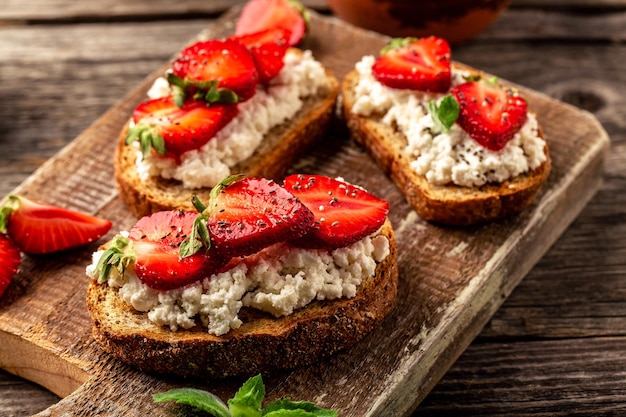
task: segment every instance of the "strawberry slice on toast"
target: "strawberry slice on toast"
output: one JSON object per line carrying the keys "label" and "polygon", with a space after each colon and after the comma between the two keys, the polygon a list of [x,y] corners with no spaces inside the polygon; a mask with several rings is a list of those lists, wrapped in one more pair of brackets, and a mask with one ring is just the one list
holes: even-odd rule
{"label": "strawberry slice on toast", "polygon": [[[130,265],[134,265],[134,270],[138,278],[149,287],[159,290],[167,290],[180,287],[210,276],[220,270],[229,260],[213,251],[208,249],[202,251],[198,250],[194,253],[182,255],[184,242],[188,241],[199,213],[179,211],[162,211],[142,218],[129,230],[128,237],[120,234],[114,238],[101,256],[96,269],[100,282],[106,281],[110,274],[111,268],[116,268],[121,275]],[[199,242],[193,242],[199,247],[203,247],[205,243]]]}
{"label": "strawberry slice on toast", "polygon": [[282,28],[290,33],[288,42],[290,46],[294,46],[301,42],[307,33],[309,18],[305,7],[298,0],[251,0],[246,3],[238,20],[236,25],[235,34],[237,36],[253,33],[272,28]]}
{"label": "strawberry slice on toast", "polygon": [[485,148],[495,151],[500,151],[522,126],[525,122],[527,117],[527,102],[518,92],[510,88],[504,88],[498,85],[495,79],[488,80],[480,79],[461,84],[453,88],[451,92],[459,104],[459,114],[456,122],[475,140]]}
{"label": "strawberry slice on toast", "polygon": [[282,28],[277,27],[231,38],[241,43],[249,49],[252,55],[256,65],[260,83],[267,84],[272,79],[277,76],[284,65],[283,59],[289,47],[290,32]]}
{"label": "strawberry slice on toast", "polygon": [[30,254],[46,254],[74,248],[95,241],[108,232],[112,225],[110,221],[83,213],[36,201],[17,195],[8,195],[0,209],[0,233],[6,233],[23,252]]}
{"label": "strawberry slice on toast", "polygon": [[236,95],[236,99],[230,98],[229,101],[245,101],[254,95],[258,81],[258,75],[253,57],[247,48],[239,42],[229,39],[213,39],[197,42],[183,49],[171,66],[172,74],[175,78],[169,77],[170,84],[173,84],[183,90],[188,90],[192,94],[185,95],[185,99],[199,91],[209,92],[208,101],[211,101],[211,97],[221,90],[231,91]]}
{"label": "strawberry slice on toast", "polygon": [[191,99],[186,101],[181,108],[177,105],[173,96],[166,96],[160,98],[149,100],[139,104],[134,111],[132,117],[135,125],[129,129],[126,139],[127,146],[139,139],[141,151],[145,157],[153,148],[158,154],[178,158],[185,152],[199,148],[208,142],[220,130],[234,118],[238,112],[237,106],[232,104],[208,104],[204,101]]}
{"label": "strawberry slice on toast", "polygon": [[17,273],[21,262],[21,253],[19,247],[6,235],[0,233],[0,297],[2,296]]}
{"label": "strawberry slice on toast", "polygon": [[218,251],[228,257],[244,256],[252,254],[272,244],[289,240],[304,235],[313,223],[313,213],[292,194],[270,179],[232,176],[226,179],[212,190],[210,202],[206,208],[200,207],[206,217],[211,241]]}
{"label": "strawberry slice on toast", "polygon": [[315,224],[304,237],[296,240],[296,244],[305,247],[331,249],[347,246],[377,231],[385,221],[389,210],[389,206],[387,201],[374,196],[361,188],[340,180],[318,175],[311,175],[293,174],[284,179],[284,187],[293,194],[306,206],[312,211],[315,217]]}
{"label": "strawberry slice on toast", "polygon": [[451,51],[448,42],[441,38],[432,36],[423,38],[394,38],[384,48],[372,67],[372,74],[382,84],[392,88],[418,90],[432,92],[447,92],[451,84]]}

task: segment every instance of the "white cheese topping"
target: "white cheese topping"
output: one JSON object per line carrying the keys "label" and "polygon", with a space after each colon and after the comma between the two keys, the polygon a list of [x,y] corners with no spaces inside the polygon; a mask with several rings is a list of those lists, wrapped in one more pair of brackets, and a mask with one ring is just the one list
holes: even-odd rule
{"label": "white cheese topping", "polygon": [[[467,187],[475,187],[491,182],[499,183],[539,167],[546,159],[544,152],[545,141],[539,137],[537,121],[533,114],[529,113],[526,122],[502,150],[497,152],[484,148],[469,136],[456,122],[447,133],[438,131],[428,111],[428,104],[431,100],[440,101],[447,94],[440,94],[390,88],[383,85],[374,78],[371,69],[376,57],[366,56],[355,66],[361,78],[355,88],[356,100],[351,110],[360,116],[383,115],[382,122],[391,126],[395,126],[406,136],[408,143],[406,150],[407,155],[412,158],[411,168],[423,176],[431,183],[441,185],[452,183]],[[453,69],[452,80],[453,86],[463,83],[464,72]]]}
{"label": "white cheese topping", "polygon": [[[124,276],[120,276],[114,269],[107,284],[118,289],[120,297],[137,311],[146,312],[149,320],[158,325],[168,326],[174,331],[180,328],[187,329],[199,324],[206,327],[210,334],[222,335],[242,324],[237,314],[243,306],[258,309],[272,314],[277,317],[285,316],[315,300],[331,300],[343,297],[354,297],[363,278],[375,275],[376,264],[389,255],[389,240],[384,236],[375,234],[349,246],[331,251],[305,249],[279,244],[273,245],[254,255],[247,257],[231,269],[184,287],[166,291],[158,291],[143,284],[129,267]],[[92,263],[86,269],[87,275],[94,279],[95,268],[103,251],[93,253]]]}
{"label": "white cheese topping", "polygon": [[[304,51],[300,54],[288,51],[284,59],[284,66],[280,73],[270,83],[268,88],[258,87],[254,96],[245,102],[238,104],[240,113],[212,139],[200,149],[190,151],[183,154],[178,165],[174,159],[161,157],[152,152],[145,160],[138,150],[137,165],[140,176],[144,179],[153,176],[161,176],[168,179],[172,178],[181,181],[184,187],[189,188],[212,187],[231,174],[231,167],[251,156],[262,141],[267,132],[294,116],[302,108],[304,98],[311,96],[328,88],[328,79],[322,65],[313,58],[311,51]],[[158,79],[149,91],[149,97],[154,98],[169,94],[169,88],[165,79]]]}

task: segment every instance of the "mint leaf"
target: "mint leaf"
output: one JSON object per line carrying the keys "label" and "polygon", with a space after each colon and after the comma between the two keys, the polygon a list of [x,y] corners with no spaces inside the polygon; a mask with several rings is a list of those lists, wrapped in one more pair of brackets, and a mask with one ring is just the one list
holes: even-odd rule
{"label": "mint leaf", "polygon": [[181,388],[179,389],[174,389],[161,393],[153,394],[153,400],[157,403],[170,401],[174,401],[178,404],[183,404],[188,405],[209,413],[215,417],[232,417],[226,405],[218,397],[211,393],[202,390],[190,388]]}
{"label": "mint leaf", "polygon": [[228,405],[233,417],[261,417],[261,412],[262,402],[265,396],[265,387],[260,374],[248,379],[238,391],[233,398],[228,400]]}
{"label": "mint leaf", "polygon": [[229,399],[226,406],[219,398],[212,394],[202,390],[186,388],[169,390],[171,391],[152,395],[155,402],[173,401],[193,407],[197,410],[208,412],[215,417],[337,417],[337,411],[320,408],[313,403],[301,401],[292,401],[288,398],[274,401],[262,409],[262,403],[265,396],[265,387],[260,374],[247,380],[233,398]]}
{"label": "mint leaf", "polygon": [[337,417],[337,411],[321,408],[315,405],[314,403],[301,401],[297,402],[292,401],[288,398],[285,399],[277,400],[267,405],[263,411],[263,417]]}
{"label": "mint leaf", "polygon": [[451,95],[446,95],[441,101],[438,106],[435,101],[429,101],[429,111],[434,122],[436,129],[440,132],[448,132],[457,119],[460,111],[459,105],[455,98]]}

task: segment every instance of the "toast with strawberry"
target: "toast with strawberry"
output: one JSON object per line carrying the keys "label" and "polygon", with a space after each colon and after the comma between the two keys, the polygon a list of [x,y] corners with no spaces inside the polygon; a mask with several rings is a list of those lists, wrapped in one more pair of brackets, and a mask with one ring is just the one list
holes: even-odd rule
{"label": "toast with strawberry", "polygon": [[180,52],[165,75],[158,79],[148,93],[149,98],[135,109],[127,126],[123,129],[114,158],[115,176],[121,198],[133,213],[139,217],[159,210],[172,209],[192,210],[192,196],[197,195],[202,201],[208,198],[211,188],[228,175],[239,173],[251,176],[281,179],[285,172],[314,143],[324,134],[332,118],[339,87],[338,80],[306,51],[293,47],[305,34],[305,20],[293,6],[291,1],[250,2],[255,7],[268,8],[265,17],[251,26],[249,13],[243,13],[235,35],[225,39],[212,39],[195,42]]}
{"label": "toast with strawberry", "polygon": [[396,299],[398,274],[395,236],[387,215],[389,207],[387,202],[345,181],[322,176],[293,174],[287,177],[282,185],[263,178],[231,176],[214,187],[208,201],[193,200],[197,211],[161,211],[142,218],[126,233],[121,233],[96,252],[86,272],[91,277],[87,295],[87,307],[93,322],[93,336],[103,348],[123,361],[144,371],[199,377],[217,378],[270,372],[309,364],[353,345],[374,328],[392,309]]}
{"label": "toast with strawberry", "polygon": [[344,116],[353,138],[365,148],[380,167],[396,184],[420,216],[426,220],[438,223],[463,226],[505,218],[522,210],[530,204],[549,175],[551,163],[548,147],[534,114],[528,110],[527,103],[519,91],[503,85],[495,78],[451,61],[450,47],[444,39],[433,37],[392,39],[378,56],[365,56],[344,79],[341,88]]}

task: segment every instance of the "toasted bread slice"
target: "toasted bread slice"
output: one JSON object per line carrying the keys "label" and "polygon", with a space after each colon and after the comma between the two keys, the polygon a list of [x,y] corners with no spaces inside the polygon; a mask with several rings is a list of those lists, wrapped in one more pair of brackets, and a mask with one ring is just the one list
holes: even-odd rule
{"label": "toasted bread slice", "polygon": [[505,218],[524,209],[533,201],[541,186],[546,180],[550,172],[551,162],[547,146],[543,149],[547,160],[532,171],[498,184],[488,183],[482,186],[473,188],[454,185],[434,185],[410,167],[411,157],[405,150],[408,142],[404,134],[393,127],[381,121],[383,115],[364,117],[351,112],[355,99],[354,89],[359,80],[359,73],[353,69],[343,80],[341,89],[343,112],[347,125],[354,140],[362,145],[381,169],[394,181],[409,203],[424,220],[451,225],[463,226]]}
{"label": "toasted bread slice", "polygon": [[[334,109],[339,90],[339,83],[332,73],[326,71],[328,88],[319,90],[319,94],[305,98],[302,107],[293,118],[270,130],[253,155],[231,168],[231,174],[244,174],[248,176],[268,178],[279,180],[285,173],[306,151],[314,143],[324,134],[334,115]],[[196,195],[203,201],[207,201],[211,188],[185,188],[180,181],[158,177],[141,178],[136,166],[137,150],[134,146],[125,146],[128,124],[121,133],[114,157],[114,170],[117,187],[122,200],[133,214],[139,217],[158,211],[171,209],[194,210],[192,203],[192,196]]]}
{"label": "toasted bread slice", "polygon": [[93,334],[97,342],[107,351],[123,361],[143,371],[171,374],[183,376],[220,378],[238,375],[250,375],[306,365],[351,346],[361,339],[392,310],[396,298],[398,275],[396,242],[391,224],[388,219],[379,232],[387,237],[389,244],[389,254],[376,267],[375,276],[364,278],[354,297],[333,300],[315,301],[289,315],[279,318],[248,308],[243,308],[238,316],[244,321],[240,327],[221,336],[210,335],[205,328],[195,327],[189,330],[172,331],[167,327],[158,326],[147,319],[147,314],[135,311],[119,297],[117,289],[90,280],[87,295],[87,307],[93,322]]}

